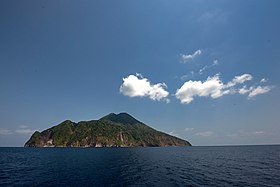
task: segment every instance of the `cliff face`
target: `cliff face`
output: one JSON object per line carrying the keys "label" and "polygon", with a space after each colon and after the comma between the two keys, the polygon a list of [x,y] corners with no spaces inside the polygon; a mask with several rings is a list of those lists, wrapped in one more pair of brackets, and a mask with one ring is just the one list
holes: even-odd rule
{"label": "cliff face", "polygon": [[134,147],[141,146],[145,147],[152,146],[192,146],[189,142],[162,132],[157,131],[154,129],[137,120],[128,114],[124,113],[116,114],[112,113],[98,120],[86,121],[82,121],[77,123],[67,120],[56,126],[50,128],[41,132],[36,131],[26,143],[24,147]]}

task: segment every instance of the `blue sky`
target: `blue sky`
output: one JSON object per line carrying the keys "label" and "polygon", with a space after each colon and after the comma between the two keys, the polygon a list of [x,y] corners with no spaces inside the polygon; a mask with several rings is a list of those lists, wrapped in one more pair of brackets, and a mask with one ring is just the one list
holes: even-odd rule
{"label": "blue sky", "polygon": [[280,4],[279,0],[217,1],[97,1],[5,1],[0,1],[0,146],[22,146],[34,130],[43,130],[68,119],[75,121],[97,119],[111,112],[127,112],[154,128],[186,139],[195,145],[269,144],[280,143],[280,133],[279,114],[280,108],[279,91],[280,79],[279,75],[280,63]]}

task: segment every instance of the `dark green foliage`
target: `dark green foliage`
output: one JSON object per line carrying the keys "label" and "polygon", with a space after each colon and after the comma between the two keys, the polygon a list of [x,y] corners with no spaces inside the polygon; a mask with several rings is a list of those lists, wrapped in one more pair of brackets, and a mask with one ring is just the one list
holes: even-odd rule
{"label": "dark green foliage", "polygon": [[128,114],[126,113],[121,113],[117,114],[111,113],[110,114],[100,119],[101,120],[106,120],[117,123],[124,124],[133,124],[142,123],[140,122]]}
{"label": "dark green foliage", "polygon": [[76,123],[67,120],[58,125],[44,131],[40,133],[36,131],[30,138],[25,145],[27,147],[116,147],[150,146],[188,146],[191,144],[186,141],[155,130],[152,128],[137,120],[128,114],[124,113],[116,114],[112,113],[98,120],[83,121]]}

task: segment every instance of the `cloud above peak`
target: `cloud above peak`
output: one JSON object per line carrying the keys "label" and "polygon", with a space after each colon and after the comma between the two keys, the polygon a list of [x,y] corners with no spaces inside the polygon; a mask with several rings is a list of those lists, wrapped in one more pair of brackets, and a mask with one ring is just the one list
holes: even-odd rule
{"label": "cloud above peak", "polygon": [[188,62],[188,61],[192,60],[198,56],[202,54],[202,51],[203,50],[199,49],[192,54],[183,54],[179,55],[181,56],[181,62],[184,63]]}
{"label": "cloud above peak", "polygon": [[148,97],[152,100],[157,101],[163,100],[164,101],[169,102],[169,98],[168,100],[167,98],[170,92],[166,91],[167,85],[164,83],[151,84],[149,80],[145,78],[140,74],[136,73],[136,75],[130,75],[124,78],[123,77],[123,82],[121,86],[120,87],[120,91],[123,95],[131,97]]}

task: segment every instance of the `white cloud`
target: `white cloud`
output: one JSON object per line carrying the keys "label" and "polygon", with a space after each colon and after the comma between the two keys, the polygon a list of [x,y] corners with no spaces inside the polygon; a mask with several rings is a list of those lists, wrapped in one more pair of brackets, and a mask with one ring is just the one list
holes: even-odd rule
{"label": "white cloud", "polygon": [[31,129],[27,126],[25,125],[20,125],[18,129],[14,130],[15,133],[22,134],[31,134],[35,132],[37,130]]}
{"label": "white cloud", "polygon": [[181,87],[182,88],[177,89],[175,96],[182,102],[180,103],[188,104],[193,100],[195,96],[206,97],[218,98],[226,94],[228,94],[231,92],[228,90],[224,90],[224,85],[220,79],[218,74],[213,77],[208,77],[206,81],[203,82],[199,81],[194,81],[190,80],[184,83]]}
{"label": "white cloud", "polygon": [[243,87],[239,89],[238,93],[243,95],[249,93],[252,89],[254,87],[247,88],[247,86],[243,86]]}
{"label": "white cloud", "polygon": [[213,65],[218,65],[219,63],[217,59],[213,61]]}
{"label": "white cloud", "polygon": [[146,96],[153,100],[159,101],[162,100],[166,101],[168,104],[169,100],[170,99],[167,99],[169,92],[165,90],[168,86],[164,83],[151,84],[149,80],[148,79],[143,77],[142,75],[137,73],[135,77],[135,75],[129,75],[128,77],[124,78],[123,79],[123,83],[120,87],[120,91],[123,95],[131,97],[144,97]]}
{"label": "white cloud", "polygon": [[235,76],[235,78],[231,79],[233,80],[229,82],[226,86],[227,87],[232,87],[236,85],[237,84],[242,84],[247,81],[249,81],[253,79],[252,75],[248,74],[244,74],[239,76]]}
{"label": "white cloud", "polygon": [[216,75],[212,77],[208,77],[206,81],[202,82],[203,81],[196,81],[190,80],[186,82],[178,89],[177,90],[175,95],[177,99],[179,99],[181,103],[186,104],[188,104],[193,101],[195,97],[210,97],[214,99],[215,99],[227,94],[233,94],[238,93],[242,95],[248,94],[248,98],[250,99],[258,95],[263,94],[264,94],[270,91],[275,86],[252,86],[248,88],[245,84],[241,89],[237,87],[238,84],[242,84],[247,81],[253,80],[253,76],[249,74],[245,74],[237,76],[234,77],[231,81],[227,83],[223,83],[220,79],[218,74],[216,74]]}
{"label": "white cloud", "polygon": [[260,82],[261,83],[266,83],[268,80],[269,79],[263,78],[262,78]]}
{"label": "white cloud", "polygon": [[6,129],[1,129],[0,127],[0,135],[8,135],[16,133],[19,134],[31,134],[35,132],[37,130],[29,129],[28,126],[24,125],[21,125],[17,128],[19,129],[14,130]]}
{"label": "white cloud", "polygon": [[1,129],[0,127],[0,135],[8,135],[12,134],[12,131],[7,129]]}
{"label": "white cloud", "polygon": [[248,88],[246,86],[242,86],[244,87],[240,88],[238,92],[243,95],[246,94],[248,94],[248,99],[251,99],[258,95],[267,93],[268,92],[274,87],[272,86],[260,86],[254,87],[256,86],[250,86],[252,87]]}
{"label": "white cloud", "polygon": [[218,65],[218,60],[214,60],[212,64],[208,66],[208,65],[205,66],[199,70],[199,74],[203,74],[203,73],[205,70],[217,65]]}
{"label": "white cloud", "polygon": [[[180,100],[181,104],[188,104],[192,102],[195,97],[211,97],[212,99],[216,99],[228,94],[234,94],[238,93],[242,95],[248,95],[248,99],[251,99],[258,95],[267,93],[275,86],[255,86],[247,87],[247,85],[243,85],[240,89],[239,84],[243,84],[247,81],[253,80],[253,76],[249,74],[245,74],[236,76],[228,83],[223,83],[218,74],[217,74],[212,77],[209,76],[205,81],[197,80],[189,80],[184,83],[180,88],[176,90],[175,97]],[[151,84],[149,80],[145,78],[140,74],[136,73],[136,75],[130,75],[124,78],[123,77],[123,82],[120,87],[120,91],[123,95],[131,97],[148,97],[152,100],[157,101],[164,101],[169,104],[170,100],[166,97],[170,96],[167,90],[167,85],[164,83]],[[181,77],[182,80],[187,79],[188,75],[185,75]],[[213,66],[219,62],[215,60],[212,65]],[[264,82],[263,78],[261,82]],[[23,128],[27,126],[21,127]]]}
{"label": "white cloud", "polygon": [[208,131],[204,132],[197,132],[195,135],[199,136],[208,137],[213,135],[214,133],[211,131]]}
{"label": "white cloud", "polygon": [[184,131],[188,132],[189,131],[193,131],[195,129],[193,128],[185,128]]}
{"label": "white cloud", "polygon": [[202,49],[201,51],[200,49],[196,51],[192,54],[182,54],[180,55],[181,57],[182,62],[185,63],[188,61],[192,60],[198,56],[202,54]]}
{"label": "white cloud", "polygon": [[208,67],[209,66],[205,66],[199,70],[199,74],[203,74],[203,70],[204,72]]}
{"label": "white cloud", "polygon": [[272,86],[259,86],[255,87],[252,87],[248,96],[248,98],[252,98],[258,95],[267,93],[268,92],[274,87]]}

